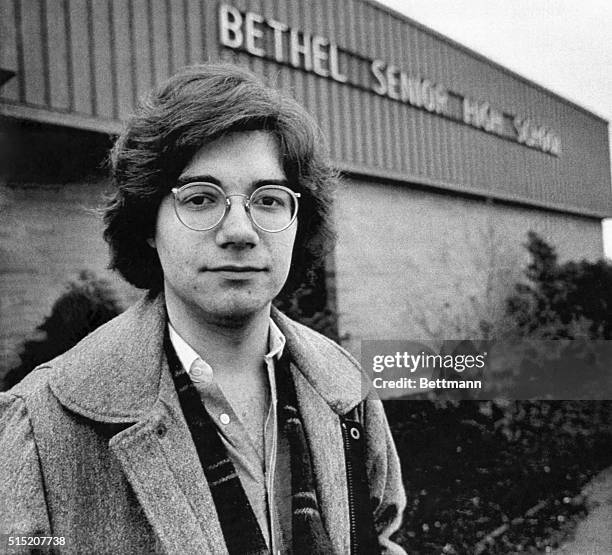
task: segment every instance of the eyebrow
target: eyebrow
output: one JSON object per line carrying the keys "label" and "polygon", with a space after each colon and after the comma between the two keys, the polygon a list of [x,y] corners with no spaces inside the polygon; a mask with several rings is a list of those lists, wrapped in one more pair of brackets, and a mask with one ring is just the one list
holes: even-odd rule
{"label": "eyebrow", "polygon": [[[223,188],[221,181],[212,175],[186,175],[178,177],[177,183],[178,187],[184,186],[184,185],[196,182],[204,182],[211,183]],[[250,184],[250,188],[254,190],[261,186],[268,185],[278,185],[290,188],[289,187],[289,183],[287,179],[263,179],[254,181]]]}

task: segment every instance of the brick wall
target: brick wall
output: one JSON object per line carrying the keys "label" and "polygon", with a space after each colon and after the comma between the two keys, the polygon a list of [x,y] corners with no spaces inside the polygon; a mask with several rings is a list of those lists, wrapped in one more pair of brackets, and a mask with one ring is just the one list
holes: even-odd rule
{"label": "brick wall", "polygon": [[0,309],[0,372],[4,372],[18,362],[17,354],[24,339],[32,336],[33,331],[49,313],[53,303],[65,289],[67,283],[77,278],[81,270],[93,270],[98,276],[110,279],[124,302],[131,302],[137,292],[108,269],[108,248],[102,237],[101,219],[93,210],[100,205],[105,185],[103,181],[91,182],[50,185],[24,184],[0,187]]}
{"label": "brick wall", "polygon": [[594,260],[603,255],[601,226],[599,221],[524,208],[488,204],[484,202],[417,190],[404,186],[345,180],[337,192],[336,211],[339,238],[335,254],[335,282],[340,334],[347,334],[346,347],[358,356],[360,352],[360,340],[393,338],[422,339],[434,337],[455,338],[475,334],[480,318],[498,322],[503,313],[505,299],[529,260],[523,247],[528,229],[536,231],[556,247],[561,260],[588,258]]}

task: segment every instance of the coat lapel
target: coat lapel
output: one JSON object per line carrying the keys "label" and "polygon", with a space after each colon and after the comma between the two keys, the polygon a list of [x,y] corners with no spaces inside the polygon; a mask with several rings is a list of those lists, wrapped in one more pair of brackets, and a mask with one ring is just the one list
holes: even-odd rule
{"label": "coat lapel", "polygon": [[[146,416],[134,425],[113,437],[109,445],[119,461],[149,521],[156,533],[165,553],[209,553],[213,555],[226,555],[227,551],[211,493],[177,399],[167,399],[162,393],[160,400]],[[169,374],[164,373],[164,378],[171,382],[161,390],[176,395]]]}
{"label": "coat lapel", "polygon": [[[228,554],[210,490],[185,421],[163,351],[163,340],[166,322],[163,296],[153,301],[145,299],[124,313],[112,325],[100,328],[56,363],[59,369],[50,380],[51,389],[62,404],[74,412],[100,423],[118,425],[125,429],[110,438],[109,447],[117,459],[164,551],[171,554],[195,553]],[[91,352],[98,354],[93,361]]]}
{"label": "coat lapel", "polygon": [[343,441],[338,416],[310,384],[296,366],[292,364],[292,372],[299,408],[311,454],[313,469],[317,484],[317,490],[323,522],[329,533],[335,553],[350,553],[349,531],[350,533],[349,511]]}
{"label": "coat lapel", "polygon": [[350,529],[346,471],[343,439],[339,416],[347,413],[366,397],[369,390],[368,383],[363,377],[358,364],[350,355],[326,338],[290,320],[280,312],[274,310],[272,316],[286,338],[286,347],[292,360],[291,368],[300,412],[311,454],[314,473],[317,481],[317,492],[324,524],[329,533],[335,553],[350,553]]}
{"label": "coat lapel", "polygon": [[211,495],[201,470],[194,465],[190,456],[185,457],[185,449],[181,449],[187,438],[181,437],[180,430],[169,428],[165,436],[160,437],[160,430],[170,415],[163,413],[145,420],[116,436],[111,442],[110,446],[120,463],[149,521],[161,543],[164,552],[172,554],[197,553],[223,554],[227,553]]}

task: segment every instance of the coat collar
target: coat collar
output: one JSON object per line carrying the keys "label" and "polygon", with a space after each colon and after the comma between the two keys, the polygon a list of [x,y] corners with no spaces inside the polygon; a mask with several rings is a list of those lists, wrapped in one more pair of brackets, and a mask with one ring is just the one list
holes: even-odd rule
{"label": "coat collar", "polygon": [[[146,296],[129,309],[88,336],[72,349],[49,363],[54,370],[50,377],[50,387],[61,403],[72,411],[97,421],[112,423],[128,423],[137,421],[149,412],[159,400],[170,404],[176,398],[163,353],[163,341],[167,319],[163,294],[153,298]],[[346,414],[366,396],[367,389],[357,362],[345,351],[323,336],[295,322],[273,308],[271,316],[287,339],[286,348],[299,371],[310,385],[337,414]]]}

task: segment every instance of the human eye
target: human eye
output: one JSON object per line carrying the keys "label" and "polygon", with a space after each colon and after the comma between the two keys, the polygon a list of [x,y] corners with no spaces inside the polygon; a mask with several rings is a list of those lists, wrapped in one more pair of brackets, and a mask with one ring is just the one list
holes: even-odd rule
{"label": "human eye", "polygon": [[183,199],[182,200],[183,204],[195,206],[205,206],[215,202],[215,199],[210,195],[203,193],[194,193]]}
{"label": "human eye", "polygon": [[186,187],[180,193],[178,199],[181,205],[192,210],[200,210],[217,206],[221,200],[221,194],[215,189],[209,186],[195,185]]}
{"label": "human eye", "polygon": [[289,206],[291,199],[289,193],[281,189],[266,189],[261,191],[256,191],[252,201],[252,204],[258,207],[269,209],[280,209]]}

